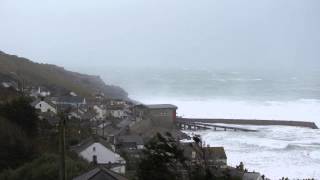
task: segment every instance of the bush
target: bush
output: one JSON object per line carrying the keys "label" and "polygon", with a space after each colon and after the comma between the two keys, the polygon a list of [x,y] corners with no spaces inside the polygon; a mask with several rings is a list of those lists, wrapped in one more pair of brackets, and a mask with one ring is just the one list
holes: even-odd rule
{"label": "bush", "polygon": [[[43,154],[42,156],[14,170],[7,170],[1,173],[0,178],[2,180],[22,180],[20,179],[29,180],[54,180],[59,179],[59,156],[55,154]],[[90,166],[88,163],[82,160],[72,159],[74,158],[66,157],[66,165],[67,179],[71,179],[76,176],[89,170]]]}
{"label": "bush", "polygon": [[21,97],[1,105],[0,106],[0,116],[4,117],[17,125],[30,137],[35,137],[38,133],[38,124],[39,120],[35,109],[30,105],[30,101],[29,99],[24,97]]}
{"label": "bush", "polygon": [[20,165],[32,159],[35,155],[35,149],[34,147],[22,129],[16,125],[1,117],[0,118],[0,145],[1,143],[0,150],[0,172],[4,169],[11,168],[15,168]]}

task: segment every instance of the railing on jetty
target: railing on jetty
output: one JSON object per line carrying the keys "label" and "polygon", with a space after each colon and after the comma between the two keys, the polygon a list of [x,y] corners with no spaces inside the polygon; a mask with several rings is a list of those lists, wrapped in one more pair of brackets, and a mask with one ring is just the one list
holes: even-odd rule
{"label": "railing on jetty", "polygon": [[187,118],[177,118],[177,123],[195,123],[199,124],[210,123],[232,124],[241,125],[250,125],[265,126],[270,125],[287,126],[302,127],[314,129],[318,129],[317,125],[313,122],[299,121],[287,121],[267,120],[260,120],[240,119],[205,119]]}
{"label": "railing on jetty", "polygon": [[233,127],[218,125],[208,124],[195,122],[191,123],[189,122],[177,121],[177,125],[180,129],[185,130],[192,130],[196,131],[197,130],[206,130],[211,129],[217,131],[217,130],[230,131],[239,131],[252,132],[256,132],[256,130],[252,130],[243,128]]}

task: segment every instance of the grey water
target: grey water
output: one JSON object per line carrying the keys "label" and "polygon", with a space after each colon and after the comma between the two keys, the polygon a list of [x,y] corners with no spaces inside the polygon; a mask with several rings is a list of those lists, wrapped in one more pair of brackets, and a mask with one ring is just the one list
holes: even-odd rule
{"label": "grey water", "polygon": [[[279,69],[258,70],[254,69],[240,69],[194,68],[174,68],[154,67],[152,68],[110,68],[103,73],[105,81],[117,84],[126,89],[131,97],[146,103],[172,103],[178,105],[178,115],[193,117],[220,118],[240,118],[314,121],[320,127],[320,71],[316,69],[303,69],[299,70]],[[224,146],[227,154],[229,165],[236,166],[242,161],[248,169],[257,171],[272,179],[278,179],[284,176],[294,179],[300,178],[320,178],[320,158],[320,131],[311,129],[273,126],[252,127],[259,131],[254,133],[220,132],[205,131],[199,133],[210,146]]]}
{"label": "grey water", "polygon": [[103,78],[107,81],[119,85],[128,91],[130,96],[135,97],[153,97],[186,98],[202,98],[206,99],[221,98],[248,100],[271,100],[282,101],[304,99],[320,99],[320,70],[314,69],[305,69],[298,71],[292,71],[288,70],[284,71],[280,69],[276,70],[254,70],[250,69],[246,70],[240,70],[236,69],[224,70],[212,68],[165,68],[161,67],[157,68],[111,68],[104,71]]}

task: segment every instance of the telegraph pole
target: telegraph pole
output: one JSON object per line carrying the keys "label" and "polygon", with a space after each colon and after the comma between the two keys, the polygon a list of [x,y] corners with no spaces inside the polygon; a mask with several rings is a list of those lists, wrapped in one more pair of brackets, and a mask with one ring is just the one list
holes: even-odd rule
{"label": "telegraph pole", "polygon": [[104,119],[103,117],[102,128],[102,137],[105,138],[105,133],[104,132],[105,128],[105,124],[106,120],[107,117],[105,117]]}
{"label": "telegraph pole", "polygon": [[65,161],[66,157],[65,148],[65,133],[66,117],[64,113],[60,113],[59,131],[59,145],[60,159],[59,168],[60,180],[66,180],[66,170]]}

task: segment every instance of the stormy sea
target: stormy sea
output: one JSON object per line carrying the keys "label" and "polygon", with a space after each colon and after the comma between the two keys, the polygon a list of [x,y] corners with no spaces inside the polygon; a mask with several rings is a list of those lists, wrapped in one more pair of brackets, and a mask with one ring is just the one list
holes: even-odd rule
{"label": "stormy sea", "polygon": [[[320,128],[320,70],[306,70],[285,72],[280,69],[266,70],[224,70],[212,68],[195,69],[191,68],[160,68],[128,69],[111,68],[105,71],[103,77],[105,81],[120,85],[128,91],[131,98],[147,104],[156,103],[171,103],[178,106],[178,116],[204,118],[239,118],[277,120],[314,121]],[[320,130],[304,128],[280,126],[246,126],[246,128],[256,129],[258,132],[209,131],[211,130],[195,132],[201,135],[206,143],[212,146],[224,146],[228,157],[228,164],[234,166],[243,161],[247,169],[261,173],[272,179],[278,179],[284,176],[292,179],[305,178],[311,178],[320,179]]]}

